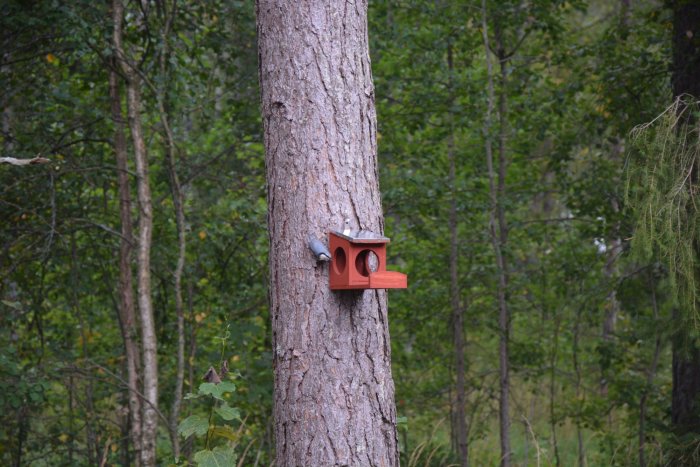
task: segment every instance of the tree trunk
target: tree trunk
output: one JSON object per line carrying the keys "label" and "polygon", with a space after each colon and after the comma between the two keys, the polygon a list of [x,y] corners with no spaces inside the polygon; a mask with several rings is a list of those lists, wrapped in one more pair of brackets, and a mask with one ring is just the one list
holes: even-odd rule
{"label": "tree trunk", "polygon": [[144,467],[156,465],[156,442],[158,419],[158,387],[157,342],[151,294],[150,255],[152,239],[153,217],[152,203],[149,179],[149,167],[140,114],[141,108],[141,81],[134,64],[130,63],[124,52],[121,33],[124,13],[124,8],[121,0],[113,0],[114,46],[122,72],[126,76],[127,90],[127,108],[135,159],[139,212],[137,262],[137,300],[140,314],[143,367],[143,394],[144,400],[142,406],[142,441],[141,462]]}
{"label": "tree trunk", "polygon": [[[141,438],[141,401],[138,394],[139,383],[138,378],[140,367],[140,358],[138,349],[137,332],[131,263],[132,259],[133,239],[131,207],[131,199],[127,159],[127,145],[124,128],[125,124],[122,113],[118,74],[113,68],[109,74],[109,85],[112,117],[114,124],[114,146],[117,169],[118,188],[120,211],[121,234],[119,260],[119,283],[118,287],[119,303],[119,324],[125,351],[128,391],[130,436],[135,453],[134,461],[136,466],[140,466]],[[118,65],[115,59],[114,66]]]}
{"label": "tree trunk", "polygon": [[330,291],[327,264],[318,263],[306,244],[309,233],[326,241],[328,231],[339,227],[347,217],[355,227],[382,233],[383,221],[378,180],[374,94],[368,49],[366,2],[344,3],[289,2],[278,0],[257,0],[257,16],[260,75],[268,190],[268,214],[270,245],[270,294],[273,341],[275,441],[278,466],[315,465],[399,465],[393,385],[391,372],[386,290]]}
{"label": "tree trunk", "polygon": [[[583,382],[582,367],[579,358],[579,345],[581,322],[582,306],[577,307],[573,332],[572,347],[572,360],[575,376],[575,393],[576,401],[580,401],[584,400],[585,394],[583,387]],[[578,467],[585,467],[586,463],[585,448],[580,418],[578,415],[575,420],[577,437]],[[580,291],[581,295],[583,295],[583,291]]]}
{"label": "tree trunk", "polygon": [[506,259],[503,251],[508,241],[508,229],[505,216],[504,202],[507,165],[506,152],[507,103],[505,86],[507,78],[506,69],[507,58],[503,46],[499,29],[495,31],[497,55],[499,60],[501,89],[498,98],[499,129],[498,152],[498,173],[495,172],[491,131],[493,113],[495,105],[495,95],[494,72],[491,60],[491,47],[489,43],[486,1],[482,0],[482,31],[487,65],[488,83],[488,105],[484,128],[485,145],[489,183],[490,210],[489,225],[490,238],[493,246],[498,276],[497,297],[499,317],[499,423],[501,454],[501,467],[511,466],[509,396],[509,364],[508,347],[510,324],[507,297],[508,276]]}
{"label": "tree trunk", "polygon": [[507,72],[506,67],[507,59],[504,55],[500,38],[497,31],[496,38],[496,45],[500,51],[498,55],[500,68],[499,119],[499,141],[498,182],[496,200],[498,240],[499,245],[497,258],[498,276],[499,334],[500,412],[500,424],[502,459],[501,466],[506,467],[511,465],[510,432],[509,394],[510,393],[509,363],[510,312],[507,299],[508,279],[508,268],[506,256],[504,252],[508,241],[508,228],[505,215],[505,207],[507,160],[506,156],[507,130],[507,109],[506,90]]}
{"label": "tree trunk", "polygon": [[[655,326],[655,347],[649,369],[647,371],[646,385],[640,399],[639,408],[638,445],[638,462],[640,467],[646,467],[645,449],[646,437],[645,425],[647,408],[647,401],[657,370],[661,349],[661,336],[659,330],[659,326]],[[650,274],[649,285],[651,292],[651,299],[654,322],[658,324],[659,318],[659,313],[656,295],[654,278]]]}
{"label": "tree trunk", "polygon": [[[78,318],[79,323],[82,358],[84,362],[88,362],[90,359],[88,344],[88,336],[90,332],[84,313],[85,309],[80,304],[78,293],[80,289],[79,285],[78,270],[77,247],[74,234],[70,234],[70,241],[71,252],[70,261],[70,286],[71,290],[70,299],[72,313]],[[85,379],[84,394],[84,426],[86,437],[86,454],[88,465],[95,465],[98,454],[97,435],[95,427],[95,417],[94,390],[93,379],[89,376]]]}
{"label": "tree trunk", "polygon": [[[620,305],[617,295],[617,288],[616,281],[618,273],[617,261],[622,247],[622,243],[619,237],[620,223],[617,221],[612,229],[611,237],[607,240],[606,262],[603,270],[603,274],[611,287],[606,300],[604,322],[603,320],[602,338],[606,354],[611,352],[617,320],[620,309]],[[600,391],[601,395],[606,396],[608,392],[608,369],[606,363],[601,369],[601,374]],[[618,213],[619,209],[619,205],[616,199],[612,199],[611,204],[614,213]],[[622,152],[616,151],[616,156]],[[609,413],[609,422],[611,416],[613,415]],[[609,428],[613,428],[611,423]]]}
{"label": "tree trunk", "polygon": [[[700,98],[700,45],[697,40],[700,35],[700,2],[677,0],[670,3],[673,10],[673,62],[672,85],[674,97],[689,95],[696,99]],[[698,414],[700,407],[700,349],[696,343],[686,338],[684,328],[677,331],[672,344],[673,357],[672,362],[673,385],[672,398],[672,421],[678,433],[700,432],[700,418]],[[695,244],[695,256],[700,255],[700,244]],[[691,176],[696,178],[698,172],[694,170]],[[695,272],[700,278],[700,271]]]}
{"label": "tree trunk", "polygon": [[186,236],[185,195],[176,169],[176,151],[175,138],[170,125],[170,116],[167,106],[168,98],[167,85],[169,81],[168,68],[170,52],[169,41],[177,10],[175,1],[170,8],[166,1],[160,10],[162,15],[163,27],[161,33],[161,49],[159,58],[160,78],[160,85],[157,89],[153,89],[157,96],[159,116],[163,128],[166,157],[165,161],[175,213],[178,244],[178,253],[175,270],[173,274],[174,288],[174,296],[177,330],[176,372],[175,387],[169,420],[169,429],[174,459],[180,458],[180,449],[179,436],[177,432],[178,422],[181,409],[185,372],[185,331],[184,306],[182,292],[182,279],[184,271],[186,256]]}
{"label": "tree trunk", "polygon": [[[458,269],[459,250],[456,175],[456,161],[454,137],[454,125],[452,116],[450,113],[450,132],[448,138],[448,146],[450,197],[449,226],[450,236],[450,255],[449,259],[450,279],[450,297],[452,312],[452,320],[455,361],[456,382],[455,393],[454,422],[455,438],[461,467],[468,467],[468,447],[466,419],[465,382],[465,362],[464,355],[465,349],[463,308],[460,303],[460,295]],[[452,48],[450,44],[447,51],[450,93],[453,92],[452,74],[454,69]]]}

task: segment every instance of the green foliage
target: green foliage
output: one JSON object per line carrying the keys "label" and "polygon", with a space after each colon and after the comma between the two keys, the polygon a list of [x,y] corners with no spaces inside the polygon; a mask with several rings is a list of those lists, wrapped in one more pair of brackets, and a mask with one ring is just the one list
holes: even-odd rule
{"label": "green foliage", "polygon": [[[241,422],[239,409],[229,405],[228,401],[236,389],[236,385],[229,381],[222,381],[218,383],[201,383],[196,394],[186,394],[185,399],[192,400],[201,399],[200,402],[204,402],[204,408],[208,408],[208,416],[197,414],[190,415],[179,424],[178,433],[185,439],[191,436],[204,437],[204,448],[194,453],[194,462],[201,467],[225,465],[233,465],[236,459],[234,448],[240,436],[227,422],[235,420]],[[218,440],[223,440],[225,444],[211,448]],[[215,415],[222,420],[220,424],[216,423]]]}
{"label": "green foliage", "polygon": [[698,291],[700,286],[700,258],[697,254],[700,243],[700,209],[697,202],[698,194],[697,186],[700,163],[700,140],[697,126],[698,116],[698,102],[682,98],[677,100],[655,119],[634,129],[631,135],[635,150],[628,164],[627,201],[637,220],[632,245],[639,256],[647,260],[657,258],[665,265],[671,281],[670,289],[682,309],[680,326],[690,325],[693,330],[699,329]]}
{"label": "green foliage", "polygon": [[201,436],[206,434],[210,428],[208,419],[200,415],[191,415],[181,422],[178,428],[178,433],[185,438],[186,438],[194,434]]}
{"label": "green foliage", "polygon": [[[632,126],[651,119],[669,96],[670,17],[658,2],[642,1],[623,12],[625,2],[487,1],[489,30],[498,26],[509,53],[503,90],[508,106],[506,196],[510,241],[504,248],[510,269],[513,449],[518,464],[575,465],[581,436],[587,465],[635,465],[638,451],[640,401],[646,400],[646,453],[664,455],[668,464],[687,461],[698,440],[668,437],[671,384],[669,340],[673,302],[696,304],[697,258],[689,254],[698,229],[696,179],[683,177],[693,160],[697,171],[697,131],[681,124],[674,109],[637,132],[625,176],[623,155]],[[123,347],[115,312],[120,222],[107,83],[112,28],[106,2],[6,1],[0,16],[0,70],[1,156],[49,157],[48,166],[0,167],[0,465],[99,465],[103,452],[108,465],[133,463],[133,451],[122,440],[129,407],[124,392]],[[177,257],[177,236],[165,162],[166,144],[156,104],[163,98],[177,148],[176,169],[184,187],[188,245],[183,285],[187,350],[186,401],[177,432],[198,465],[235,465],[236,453],[247,466],[255,450],[259,466],[272,464],[272,360],[269,330],[265,166],[259,111],[254,2],[177,2],[145,2],[147,15],[126,1],[125,47],[138,58],[145,80],[142,114],[147,139],[154,204],[153,280],[161,392],[159,408],[167,418],[174,392],[176,345],[172,273]],[[498,464],[496,274],[488,233],[488,192],[483,129],[487,104],[485,56],[481,35],[481,2],[370,1],[369,32],[378,119],[379,165],[387,235],[392,238],[390,265],[409,274],[409,290],[390,292],[391,341],[402,464],[443,465],[457,462],[452,435],[455,379],[449,279],[449,207],[454,197],[457,212],[459,304],[464,309],[467,404],[471,464]],[[198,381],[212,362],[225,360],[235,376],[219,383]],[[614,332],[603,340],[600,328],[615,299],[619,308]],[[173,458],[164,424],[160,426],[159,459]],[[177,7],[169,37],[159,35],[165,25],[162,7]],[[629,203],[643,215],[639,224],[622,205],[626,175]],[[451,150],[457,167],[453,186],[447,182]],[[647,260],[660,259],[673,282]],[[622,255],[631,236],[636,257]]]}
{"label": "green foliage", "polygon": [[[194,462],[201,467],[225,465],[231,465],[235,463],[236,455],[234,450],[240,439],[240,433],[245,424],[241,419],[239,409],[228,404],[237,388],[235,384],[226,378],[233,378],[228,369],[228,365],[224,357],[230,335],[230,325],[227,325],[223,334],[212,339],[220,344],[220,358],[221,378],[211,366],[207,374],[211,382],[205,382],[200,384],[196,393],[189,393],[185,396],[185,400],[196,401],[209,415],[192,414],[178,425],[178,432],[185,440],[191,436],[203,438],[203,449],[194,452]],[[234,430],[230,422],[236,420],[241,423],[239,430]],[[212,446],[218,441],[224,442],[212,449]]]}
{"label": "green foliage", "polygon": [[235,465],[236,461],[236,456],[232,448],[219,446],[211,450],[204,450],[197,452],[194,456],[194,460],[197,465],[201,467],[227,467]]}

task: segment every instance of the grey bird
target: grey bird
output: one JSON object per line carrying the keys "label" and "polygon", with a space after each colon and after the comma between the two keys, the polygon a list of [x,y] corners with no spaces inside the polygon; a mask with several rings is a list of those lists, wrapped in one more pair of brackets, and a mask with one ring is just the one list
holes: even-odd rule
{"label": "grey bird", "polygon": [[308,245],[316,257],[318,261],[331,261],[331,254],[325,245],[319,240],[312,235],[309,235],[308,241]]}
{"label": "grey bird", "polygon": [[345,235],[350,235],[351,233],[350,220],[351,219],[347,218],[344,220],[344,224],[342,232]]}

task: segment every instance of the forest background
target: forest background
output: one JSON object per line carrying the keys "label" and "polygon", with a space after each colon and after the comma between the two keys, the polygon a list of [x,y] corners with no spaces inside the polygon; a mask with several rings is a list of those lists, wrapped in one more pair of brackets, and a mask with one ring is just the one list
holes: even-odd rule
{"label": "forest background", "polygon": [[[369,3],[369,36],[377,109],[380,182],[391,264],[409,276],[409,289],[390,293],[390,327],[401,459],[404,465],[497,465],[499,461],[499,342],[504,334],[499,315],[500,267],[492,246],[498,242],[507,261],[509,403],[512,462],[519,465],[693,465],[700,447],[697,426],[680,427],[671,411],[673,356],[700,364],[691,343],[676,352],[673,342],[683,328],[686,343],[694,340],[694,307],[685,302],[683,276],[653,240],[631,249],[640,226],[640,210],[627,209],[650,180],[643,177],[646,145],[633,145],[631,130],[663,113],[679,93],[672,90],[674,21],[680,2],[580,1],[453,2],[406,0]],[[265,166],[258,83],[255,4],[245,1],[129,1],[124,7],[122,52],[115,44],[114,7],[105,2],[5,1],[0,8],[0,94],[2,158],[0,183],[0,462],[4,465],[128,465],[134,462],[127,344],[145,339],[132,331],[144,321],[124,314],[126,269],[120,263],[126,249],[138,283],[142,270],[131,228],[124,230],[125,211],[140,236],[146,219],[134,206],[145,200],[138,151],[146,153],[152,215],[151,278],[154,349],[158,362],[157,456],[165,466],[179,457],[207,465],[197,454],[217,446],[240,465],[269,465],[274,457],[272,426],[272,364],[268,288]],[[127,148],[128,159],[119,158],[120,141],[135,131],[128,113],[129,79],[140,82],[143,148]],[[508,240],[495,241],[493,176],[498,172],[497,206]],[[200,383],[211,367],[228,384],[225,391],[202,390]],[[495,154],[496,173],[486,165],[489,145]],[[123,208],[124,190],[131,189],[132,207]],[[206,428],[218,416],[215,431]]]}

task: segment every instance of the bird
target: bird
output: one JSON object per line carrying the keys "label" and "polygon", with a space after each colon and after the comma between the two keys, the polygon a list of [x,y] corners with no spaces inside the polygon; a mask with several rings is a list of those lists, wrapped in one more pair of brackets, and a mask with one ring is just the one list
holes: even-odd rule
{"label": "bird", "polygon": [[316,257],[318,261],[331,261],[331,254],[327,248],[322,242],[312,235],[309,235],[308,242],[309,247]]}
{"label": "bird", "polygon": [[344,221],[344,225],[342,233],[345,235],[349,235],[351,234],[350,219],[348,218],[347,217]]}

